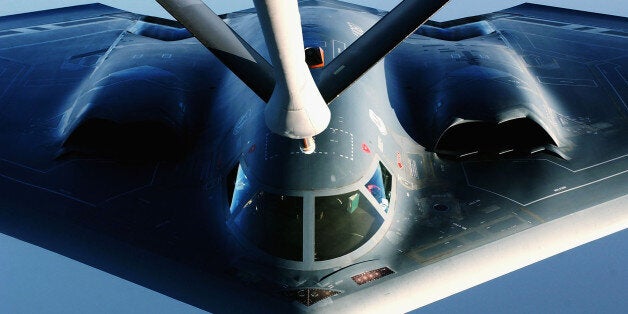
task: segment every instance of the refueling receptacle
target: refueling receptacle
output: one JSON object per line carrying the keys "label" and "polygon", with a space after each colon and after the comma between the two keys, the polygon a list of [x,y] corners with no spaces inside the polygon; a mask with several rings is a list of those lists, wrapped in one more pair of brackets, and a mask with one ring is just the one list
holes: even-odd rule
{"label": "refueling receptacle", "polygon": [[307,154],[311,154],[315,152],[316,146],[315,141],[313,137],[309,137],[301,140],[301,142],[300,149],[302,153]]}

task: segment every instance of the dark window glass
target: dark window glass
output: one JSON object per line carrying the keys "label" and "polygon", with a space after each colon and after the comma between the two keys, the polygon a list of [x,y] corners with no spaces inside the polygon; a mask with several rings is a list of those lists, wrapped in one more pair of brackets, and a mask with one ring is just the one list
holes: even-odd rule
{"label": "dark window glass", "polygon": [[335,258],[346,254],[356,249],[368,241],[370,237],[374,235],[383,222],[382,218],[373,207],[369,201],[359,192],[355,191],[347,194],[323,197],[317,197],[315,200],[315,260],[326,260]]}
{"label": "dark window glass", "polygon": [[368,191],[372,194],[377,201],[380,207],[386,212],[388,212],[391,194],[392,177],[385,167],[380,163],[374,174],[371,179],[367,182],[365,186]]}
{"label": "dark window glass", "polygon": [[237,174],[233,186],[228,186],[229,190],[233,189],[233,192],[229,191],[232,195],[231,205],[230,208],[230,213],[234,214],[241,208],[250,200],[252,195],[256,191],[253,187],[251,182],[243,171],[241,166],[238,166]]}
{"label": "dark window glass", "polygon": [[[303,201],[301,197],[294,197],[281,195],[277,195],[265,192],[259,192],[243,204],[241,210],[237,215],[235,222],[238,227],[248,240],[253,243],[258,247],[270,254],[284,259],[298,261],[302,261],[303,225]],[[236,195],[237,193],[237,182],[236,184]],[[234,194],[234,202],[236,197]]]}

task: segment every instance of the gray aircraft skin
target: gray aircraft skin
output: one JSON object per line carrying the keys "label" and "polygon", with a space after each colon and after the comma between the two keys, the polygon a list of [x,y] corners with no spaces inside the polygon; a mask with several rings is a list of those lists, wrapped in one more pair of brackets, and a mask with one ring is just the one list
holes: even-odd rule
{"label": "gray aircraft skin", "polygon": [[[177,22],[139,15],[95,4],[0,17],[0,232],[47,249],[209,311],[334,311],[335,305],[357,293],[520,232],[625,196],[628,191],[628,72],[627,18],[528,4],[493,13],[441,23],[428,21],[328,104],[333,116],[328,129],[315,137],[317,151],[309,156],[301,152],[300,142],[271,133],[264,122],[264,101]],[[327,65],[387,13],[339,1],[299,1],[305,47],[322,47]],[[221,16],[226,23],[265,58],[269,57],[254,8]],[[324,69],[311,69],[315,81],[323,83]],[[359,309],[363,300],[356,298],[354,311]]]}

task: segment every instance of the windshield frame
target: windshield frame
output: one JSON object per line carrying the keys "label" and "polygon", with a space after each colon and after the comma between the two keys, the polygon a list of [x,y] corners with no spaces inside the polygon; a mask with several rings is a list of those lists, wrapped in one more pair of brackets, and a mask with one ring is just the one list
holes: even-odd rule
{"label": "windshield frame", "polygon": [[[237,190],[234,188],[234,195],[227,195],[228,209],[227,224],[235,237],[243,246],[249,255],[251,251],[259,258],[267,260],[287,268],[309,270],[325,269],[355,260],[374,248],[383,238],[391,224],[395,209],[397,185],[395,173],[376,155],[364,175],[357,181],[352,184],[335,189],[308,191],[290,190],[281,190],[262,184],[249,170],[243,159],[234,166],[245,174],[254,190],[249,192],[249,198],[261,192],[279,195],[302,197],[303,201],[303,252],[301,261],[287,260],[273,255],[261,249],[246,237],[235,222],[236,217],[241,213],[242,208],[232,208],[231,204]],[[315,249],[315,201],[317,197],[335,196],[357,191],[369,202],[371,207],[377,212],[382,222],[372,236],[354,250],[338,257],[326,260],[316,260],[314,255]],[[380,167],[384,168],[390,175],[391,186],[390,191],[390,199],[387,213],[381,206],[366,186]]]}

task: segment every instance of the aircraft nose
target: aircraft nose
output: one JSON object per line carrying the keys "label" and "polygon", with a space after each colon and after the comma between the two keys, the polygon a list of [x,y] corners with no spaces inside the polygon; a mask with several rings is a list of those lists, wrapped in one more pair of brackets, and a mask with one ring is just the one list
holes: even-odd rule
{"label": "aircraft nose", "polygon": [[385,221],[392,216],[393,177],[383,164],[377,162],[368,181],[363,181],[338,189],[297,191],[272,188],[260,183],[241,164],[238,168],[235,180],[230,206],[228,224],[235,236],[249,252],[263,258],[284,260],[296,267],[310,267],[319,262],[328,262],[348,256],[356,259],[378,243],[384,232]]}

